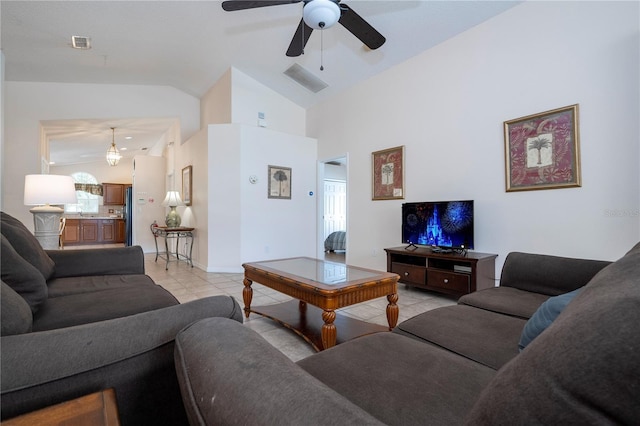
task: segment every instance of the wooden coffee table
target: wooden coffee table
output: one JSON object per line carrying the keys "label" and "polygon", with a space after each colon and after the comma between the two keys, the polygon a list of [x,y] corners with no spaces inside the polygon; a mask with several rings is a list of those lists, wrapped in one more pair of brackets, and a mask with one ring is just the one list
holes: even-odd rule
{"label": "wooden coffee table", "polygon": [[[398,275],[305,257],[292,258],[242,264],[245,272],[243,295],[245,315],[248,319],[251,311],[276,321],[300,335],[318,351],[332,347],[336,344],[364,334],[393,329],[397,323],[399,310],[396,302],[398,301],[397,288]],[[336,309],[385,296],[389,302],[386,308],[388,328],[335,313]],[[254,281],[297,299],[280,304],[255,307],[251,307],[253,292],[251,285]]]}

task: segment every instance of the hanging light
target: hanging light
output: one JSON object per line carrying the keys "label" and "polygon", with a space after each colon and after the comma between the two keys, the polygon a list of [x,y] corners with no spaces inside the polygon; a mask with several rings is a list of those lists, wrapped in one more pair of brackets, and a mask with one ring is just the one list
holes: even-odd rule
{"label": "hanging light", "polygon": [[106,160],[110,166],[116,166],[122,157],[119,153],[119,152],[115,144],[115,128],[111,126],[112,132],[112,143],[106,154]]}

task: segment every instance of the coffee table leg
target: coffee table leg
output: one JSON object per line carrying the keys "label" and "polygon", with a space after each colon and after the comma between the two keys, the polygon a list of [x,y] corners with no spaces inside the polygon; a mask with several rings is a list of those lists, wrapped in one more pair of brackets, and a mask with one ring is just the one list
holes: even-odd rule
{"label": "coffee table leg", "polygon": [[245,317],[249,319],[250,311],[250,306],[251,304],[253,291],[251,286],[252,282],[252,281],[246,278],[243,281],[244,286],[243,291],[243,300],[245,305],[244,309]]}
{"label": "coffee table leg", "polygon": [[335,325],[333,323],[336,317],[336,313],[333,311],[329,311],[325,310],[322,314],[322,318],[324,322],[321,331],[323,349],[327,349],[336,345],[336,337],[337,333]]}
{"label": "coffee table leg", "polygon": [[399,315],[399,309],[396,303],[398,300],[398,296],[395,292],[394,294],[387,295],[387,299],[389,303],[386,309],[386,313],[389,326],[389,330],[392,330],[397,324],[398,319]]}

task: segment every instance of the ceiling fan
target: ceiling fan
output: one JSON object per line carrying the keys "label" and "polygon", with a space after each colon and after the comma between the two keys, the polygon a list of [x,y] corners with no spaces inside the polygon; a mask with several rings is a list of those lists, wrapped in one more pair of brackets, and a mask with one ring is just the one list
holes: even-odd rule
{"label": "ceiling fan", "polygon": [[292,57],[299,56],[304,53],[304,48],[314,29],[326,29],[338,22],[372,50],[377,49],[385,43],[386,39],[367,22],[347,5],[340,3],[340,0],[228,0],[222,2],[222,8],[226,11],[232,11],[303,2],[303,16],[285,55]]}

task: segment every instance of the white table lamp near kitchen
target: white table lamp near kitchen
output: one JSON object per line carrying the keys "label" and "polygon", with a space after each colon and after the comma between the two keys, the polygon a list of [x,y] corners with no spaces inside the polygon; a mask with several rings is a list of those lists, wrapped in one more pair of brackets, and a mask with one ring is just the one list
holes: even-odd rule
{"label": "white table lamp near kitchen", "polygon": [[37,206],[29,210],[34,215],[34,233],[36,238],[44,249],[59,249],[59,234],[60,220],[64,212],[63,208],[58,207],[58,205],[71,204],[77,203],[77,200],[73,178],[69,176],[41,174],[25,175],[24,205]]}

